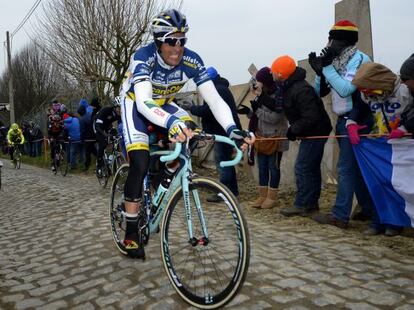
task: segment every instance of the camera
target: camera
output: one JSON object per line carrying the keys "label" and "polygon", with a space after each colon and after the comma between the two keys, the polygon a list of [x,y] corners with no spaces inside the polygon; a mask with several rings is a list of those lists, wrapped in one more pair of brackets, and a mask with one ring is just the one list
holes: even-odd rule
{"label": "camera", "polygon": [[257,88],[257,82],[256,78],[252,77],[249,82],[250,85],[253,90],[256,90]]}

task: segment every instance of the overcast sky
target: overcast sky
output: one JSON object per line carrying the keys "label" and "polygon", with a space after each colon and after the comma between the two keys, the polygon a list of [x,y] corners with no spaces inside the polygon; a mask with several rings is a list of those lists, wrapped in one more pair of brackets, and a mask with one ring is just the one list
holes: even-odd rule
{"label": "overcast sky", "polygon": [[[334,22],[334,5],[338,0],[207,0],[184,0],[183,11],[187,16],[190,29],[188,47],[199,54],[207,66],[213,66],[233,84],[245,83],[250,78],[246,68],[253,62],[258,67],[269,66],[278,55],[288,54],[298,60],[306,58],[310,51],[319,51],[326,43],[329,30]],[[397,73],[402,62],[414,52],[414,43],[412,30],[414,17],[414,0],[371,0],[371,14],[375,61],[383,63]],[[7,30],[14,31],[36,0],[0,0],[0,36],[1,42],[5,41]],[[36,18],[35,14],[13,39],[13,54],[30,41],[28,35]],[[1,48],[0,73],[5,69],[5,48]],[[37,14],[41,13],[40,5]]]}

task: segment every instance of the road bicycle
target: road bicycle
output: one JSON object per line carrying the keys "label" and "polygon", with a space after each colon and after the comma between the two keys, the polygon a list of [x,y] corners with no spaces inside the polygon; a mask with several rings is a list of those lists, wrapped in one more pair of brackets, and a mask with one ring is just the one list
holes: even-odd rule
{"label": "road bicycle", "polygon": [[102,169],[101,174],[96,174],[99,184],[104,188],[106,187],[111,176],[115,175],[116,171],[122,164],[126,162],[125,158],[123,154],[120,150],[122,140],[122,136],[118,135],[112,137],[108,137],[108,142],[109,150],[108,147],[104,150],[103,165]]}
{"label": "road bicycle", "polygon": [[13,165],[15,169],[20,169],[21,165],[21,159],[22,155],[19,144],[14,144],[13,157]]}
{"label": "road bicycle", "polygon": [[[191,158],[191,151],[201,142],[215,141],[229,144],[235,147],[237,154],[233,160],[219,163],[222,167],[235,165],[241,160],[242,153],[231,139],[223,136],[199,133],[191,141],[184,144],[176,143],[174,151],[156,151],[150,156],[160,156],[160,162],[166,162],[179,158],[180,165],[167,191],[159,185],[152,196],[151,192],[151,180],[146,176],[143,185],[143,201],[138,218],[138,241],[142,247],[147,244],[151,235],[160,231],[161,256],[165,270],[170,282],[180,297],[193,306],[203,309],[214,309],[225,305],[236,295],[243,285],[248,269],[250,257],[250,242],[248,228],[239,203],[229,189],[214,179],[199,176],[192,171]],[[128,173],[129,166],[125,164],[118,169],[112,184],[109,211],[112,234],[117,248],[122,254],[127,255],[123,242],[126,224],[123,189]],[[205,199],[213,193],[222,199],[216,203],[210,203]]]}
{"label": "road bicycle", "polygon": [[62,176],[66,176],[68,171],[69,164],[68,162],[67,153],[65,149],[65,145],[63,141],[56,141],[56,146],[55,155],[53,159],[53,168],[54,166],[53,172],[56,176],[58,170],[60,170]]}

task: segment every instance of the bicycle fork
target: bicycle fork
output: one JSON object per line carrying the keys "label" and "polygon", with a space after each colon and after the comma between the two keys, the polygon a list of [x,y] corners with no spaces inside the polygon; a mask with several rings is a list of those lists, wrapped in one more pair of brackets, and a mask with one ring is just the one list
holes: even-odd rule
{"label": "bicycle fork", "polygon": [[189,242],[194,247],[198,245],[206,246],[209,242],[208,233],[207,227],[204,215],[201,207],[201,203],[200,198],[196,189],[191,190],[193,197],[195,208],[197,212],[199,221],[201,226],[203,236],[200,238],[195,237],[193,233],[193,225],[191,208],[190,195],[190,187],[188,175],[183,177],[182,181],[183,195],[188,230]]}

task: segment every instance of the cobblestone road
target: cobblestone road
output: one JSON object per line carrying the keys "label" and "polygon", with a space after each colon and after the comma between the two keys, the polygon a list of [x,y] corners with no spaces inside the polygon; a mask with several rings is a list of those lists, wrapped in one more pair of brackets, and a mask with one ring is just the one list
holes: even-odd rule
{"label": "cobblestone road", "polygon": [[[2,175],[4,184],[0,196],[0,309],[102,309],[185,309],[189,308],[175,293],[168,281],[161,264],[158,236],[153,237],[147,249],[147,258],[145,262],[129,259],[117,254],[110,233],[107,211],[108,191],[100,189],[92,176],[55,176],[46,170],[23,165],[20,171],[13,170],[6,162]],[[412,257],[399,255],[384,247],[376,246],[359,246],[356,238],[347,235],[339,229],[329,230],[304,227],[298,228],[288,224],[273,225],[252,220],[247,216],[251,233],[252,252],[249,272],[243,289],[227,308],[232,309],[312,309],[322,307],[329,309],[414,309],[414,261]]]}

